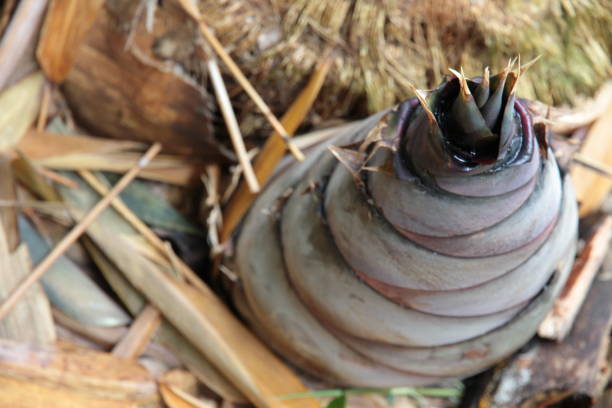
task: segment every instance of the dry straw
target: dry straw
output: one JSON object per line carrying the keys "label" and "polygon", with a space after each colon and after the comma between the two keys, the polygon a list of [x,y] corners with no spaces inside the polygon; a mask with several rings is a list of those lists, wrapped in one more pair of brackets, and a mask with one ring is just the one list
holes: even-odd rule
{"label": "dry straw", "polygon": [[322,49],[329,44],[338,49],[325,91],[314,108],[322,117],[336,117],[351,114],[362,115],[364,102],[369,112],[379,111],[413,94],[405,85],[408,80],[420,88],[436,87],[449,66],[463,66],[467,75],[475,75],[487,64],[494,70],[502,68],[508,59],[519,54],[528,60],[542,53],[542,59],[522,79],[518,91],[521,96],[557,105],[573,101],[577,95],[593,93],[612,72],[608,55],[611,46],[609,33],[610,15],[603,0],[572,2],[561,0],[547,0],[535,2],[527,0],[485,0],[481,1],[459,0],[372,1],[366,0],[281,0],[270,2],[251,0],[221,0],[213,2],[200,2],[202,12],[223,44],[231,45],[232,55],[249,78],[258,78],[257,87],[270,105],[281,112],[288,95],[294,95],[320,58]]}

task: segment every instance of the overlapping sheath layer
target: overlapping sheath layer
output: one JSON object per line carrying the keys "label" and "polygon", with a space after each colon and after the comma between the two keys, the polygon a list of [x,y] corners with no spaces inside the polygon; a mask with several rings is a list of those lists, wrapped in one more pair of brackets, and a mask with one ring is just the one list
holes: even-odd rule
{"label": "overlapping sheath layer", "polygon": [[[304,162],[289,166],[271,182],[252,207],[238,235],[235,262],[242,282],[234,297],[244,317],[267,343],[290,361],[317,376],[352,386],[390,386],[430,384],[445,378],[466,376],[484,369],[522,346],[534,333],[566,279],[573,260],[577,223],[576,204],[570,182],[562,176],[551,152],[537,142],[528,112],[512,93],[517,79],[505,71],[489,79],[468,80],[460,75],[442,85],[425,101],[410,100],[389,111],[338,128],[335,136],[311,150]],[[334,154],[327,148],[331,145],[348,147]]]}

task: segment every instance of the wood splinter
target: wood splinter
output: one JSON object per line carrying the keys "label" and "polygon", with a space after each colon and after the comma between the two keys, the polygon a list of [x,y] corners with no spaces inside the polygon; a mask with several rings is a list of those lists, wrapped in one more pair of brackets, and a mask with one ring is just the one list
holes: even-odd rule
{"label": "wood splinter", "polygon": [[603,262],[609,247],[612,236],[612,216],[607,216],[598,226],[596,230],[587,243],[575,264],[564,289],[551,310],[539,326],[538,335],[544,338],[559,341],[563,341],[568,334],[584,301],[595,276]]}

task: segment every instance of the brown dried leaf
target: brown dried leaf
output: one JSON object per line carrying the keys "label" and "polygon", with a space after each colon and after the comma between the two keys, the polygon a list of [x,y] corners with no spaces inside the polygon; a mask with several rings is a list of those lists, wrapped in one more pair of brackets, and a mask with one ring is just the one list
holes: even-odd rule
{"label": "brown dried leaf", "polygon": [[161,316],[157,309],[149,304],[144,308],[132,323],[128,331],[125,335],[115,346],[111,353],[122,358],[136,359],[143,351],[149,342],[152,335],[158,328],[161,322]]}
{"label": "brown dried leaf", "polygon": [[[130,24],[132,12],[141,2],[106,2],[75,54],[75,63],[63,82],[63,93],[80,123],[98,134],[119,139],[126,138],[148,142],[161,142],[168,151],[217,160],[228,157],[228,150],[214,140],[210,110],[210,100],[204,87],[184,73],[175,65],[157,59],[151,52],[153,37],[139,20]],[[154,25],[154,30],[167,30],[169,25],[176,27],[184,24],[184,20],[177,23],[178,18],[184,18],[183,14],[175,13],[167,16],[163,23]],[[126,25],[118,23],[114,12],[116,8],[123,8],[121,18],[126,20]],[[176,9],[173,1],[160,4],[158,10]]]}
{"label": "brown dried leaf", "polygon": [[180,389],[192,394],[196,393],[198,384],[198,380],[191,372],[179,369],[173,369],[163,374],[159,381],[165,384],[180,388]]}
{"label": "brown dried leaf", "polygon": [[[4,319],[0,319],[0,337],[13,339],[36,344],[45,344],[52,343],[56,337],[48,299],[42,290],[40,284],[36,284]],[[31,263],[26,244],[20,244],[19,233],[15,208],[0,206],[0,298],[4,298],[31,273]],[[7,157],[0,153],[0,200],[16,200],[13,177]]]}
{"label": "brown dried leaf", "polygon": [[33,193],[37,195],[46,201],[54,202],[61,201],[61,200],[56,190],[44,178],[36,167],[26,155],[24,155],[19,151],[17,151],[18,157],[12,161],[12,167],[15,175],[19,181],[29,189]]}
{"label": "brown dried leaf", "polygon": [[164,400],[164,401],[169,408],[215,408],[216,404],[211,400],[203,400],[199,399],[175,386],[163,383],[160,383],[160,391]]}
{"label": "brown dried leaf", "polygon": [[105,0],[91,0],[84,2],[77,0],[51,0],[38,45],[37,54],[38,59],[48,78],[57,83],[62,82],[70,70],[74,62],[77,50],[87,31],[89,29],[103,4]]}
{"label": "brown dried leaf", "polygon": [[[48,344],[55,341],[56,336],[48,300],[38,283],[29,290],[15,307],[0,323],[0,337],[13,339],[36,344]],[[5,298],[31,271],[30,261],[27,249],[24,244],[20,245],[14,253],[9,254],[7,249],[3,230],[0,225],[0,279],[2,283],[0,290],[1,297]]]}

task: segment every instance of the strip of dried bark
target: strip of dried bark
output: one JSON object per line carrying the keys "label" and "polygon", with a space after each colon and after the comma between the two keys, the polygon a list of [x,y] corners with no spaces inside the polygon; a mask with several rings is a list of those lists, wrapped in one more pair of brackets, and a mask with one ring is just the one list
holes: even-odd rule
{"label": "strip of dried bark", "polygon": [[75,392],[91,397],[115,399],[131,399],[143,401],[149,401],[156,398],[156,386],[152,378],[145,368],[135,362],[117,357],[110,354],[93,351],[61,341],[54,347],[43,347],[25,346],[21,343],[2,340],[0,344],[0,367],[1,377],[19,380],[26,380],[34,384]]}
{"label": "strip of dried bark", "polygon": [[50,408],[79,408],[83,407],[92,408],[137,408],[140,402],[130,399],[125,399],[121,400],[98,397],[94,397],[75,391],[64,390],[53,386],[48,386],[35,383],[29,380],[18,380],[4,377],[0,377],[0,406],[4,407],[19,408],[37,408],[41,407]]}
{"label": "strip of dried bark", "polygon": [[117,356],[129,359],[135,359],[140,355],[147,345],[151,337],[158,328],[161,322],[161,316],[155,307],[149,304],[144,308],[132,323],[129,329],[123,338],[113,347],[112,354]]}
{"label": "strip of dried bark", "polygon": [[502,373],[500,382],[494,394],[481,400],[491,402],[483,407],[494,406],[500,408],[520,407],[525,408],[548,406],[568,398],[572,398],[572,407],[589,407],[600,397],[610,377],[610,368],[606,359],[610,339],[609,334],[612,327],[612,280],[596,280],[592,286],[585,302],[568,337],[561,344],[537,339],[531,348],[515,357]]}
{"label": "strip of dried bark", "polygon": [[544,338],[558,341],[562,341],[570,331],[578,313],[585,299],[591,285],[607,254],[612,236],[612,216],[607,216],[598,226],[595,232],[590,238],[575,264],[564,288],[551,310],[539,326],[538,335]]}

